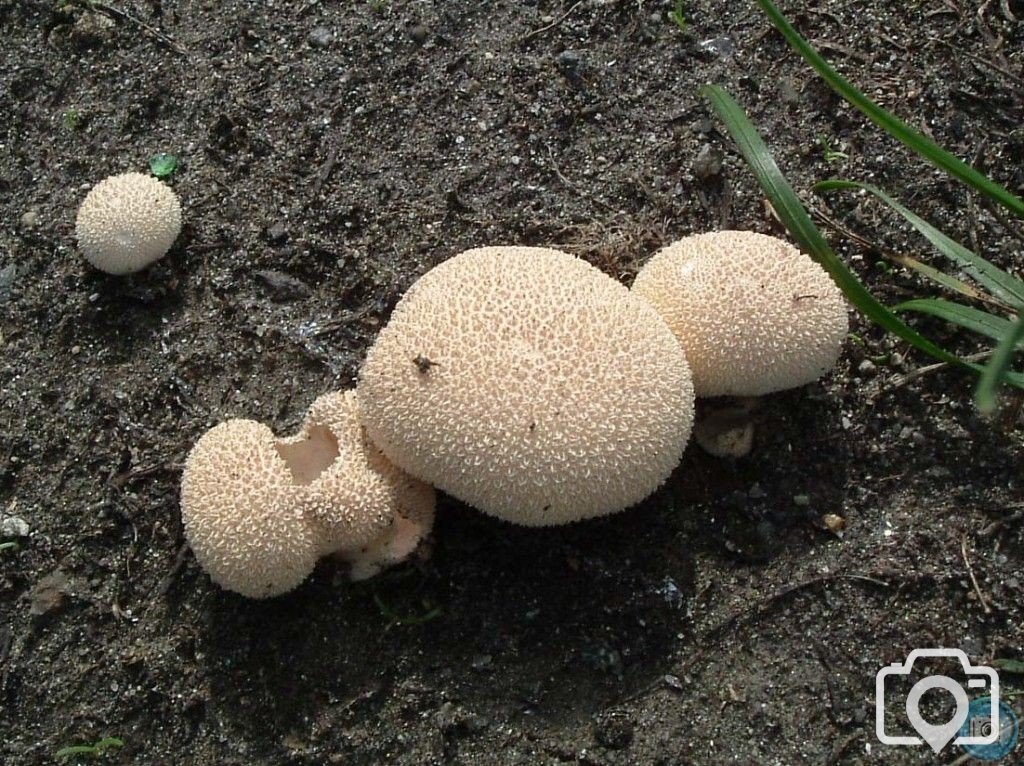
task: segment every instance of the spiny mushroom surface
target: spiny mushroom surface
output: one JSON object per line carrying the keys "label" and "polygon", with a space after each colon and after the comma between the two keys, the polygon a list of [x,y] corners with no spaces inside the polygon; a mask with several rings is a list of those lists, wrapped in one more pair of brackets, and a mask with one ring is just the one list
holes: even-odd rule
{"label": "spiny mushroom surface", "polygon": [[386,531],[370,544],[358,549],[339,550],[339,556],[350,564],[350,578],[355,581],[368,579],[384,569],[406,560],[419,548],[432,529],[435,515],[435,493],[432,487],[414,479],[401,486],[393,523]]}
{"label": "spiny mushroom surface", "polygon": [[435,267],[411,287],[372,347],[361,370],[357,389],[362,421],[371,440],[400,468],[481,510],[514,523],[537,526],[565,523],[618,511],[642,500],[664,482],[680,459],[692,426],[693,394],[689,369],[678,343],[653,309],[611,278],[576,257],[554,250],[524,247],[492,247],[469,250]]}
{"label": "spiny mushroom surface", "polygon": [[842,294],[827,273],[809,257],[782,240],[754,232],[724,231],[686,237],[656,253],[638,274],[631,292],[652,304],[677,337],[691,366],[696,396],[757,396],[809,383],[829,371],[837,361],[848,330],[847,309]]}
{"label": "spiny mushroom surface", "polygon": [[320,551],[319,541],[304,517],[302,506],[294,501],[294,479],[287,464],[279,455],[273,432],[266,426],[250,420],[230,420],[215,427],[200,438],[187,457],[181,486],[181,504],[186,536],[200,564],[214,582],[224,588],[252,598],[264,598],[278,595],[296,587],[312,572]]}
{"label": "spiny mushroom surface", "polygon": [[181,225],[181,211],[178,199],[172,189],[153,177],[134,172],[109,177],[92,188],[79,209],[76,221],[76,236],[83,255],[94,267],[110,274],[121,275],[138,271],[164,256],[180,233]]}
{"label": "spiny mushroom surface", "polygon": [[[359,422],[354,392],[323,395],[311,405],[299,435],[278,440],[267,426],[248,420],[231,420],[212,429],[199,440],[187,458],[182,483],[182,509],[186,535],[203,569],[222,587],[252,598],[273,597],[297,587],[310,573],[319,557],[336,552],[352,564],[352,579],[362,579],[409,556],[430,530],[434,515],[435,491],[396,468],[368,440]],[[410,518],[417,529],[409,532]]]}
{"label": "spiny mushroom surface", "polygon": [[307,518],[313,526],[320,540],[322,553],[342,552],[356,566],[359,551],[393,536],[393,528],[405,514],[418,519],[433,520],[435,495],[432,488],[413,478],[393,465],[368,438],[360,420],[355,391],[326,393],[313,402],[308,411],[301,431],[297,436],[279,441],[278,450],[287,458],[297,484],[301,485],[300,497]]}

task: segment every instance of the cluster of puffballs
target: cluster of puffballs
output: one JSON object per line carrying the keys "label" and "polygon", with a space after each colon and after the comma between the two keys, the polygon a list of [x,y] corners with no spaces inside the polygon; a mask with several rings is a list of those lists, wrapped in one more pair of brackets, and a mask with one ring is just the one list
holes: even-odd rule
{"label": "cluster of puffballs", "polygon": [[[631,289],[571,254],[540,247],[483,247],[462,252],[425,273],[404,294],[368,352],[353,390],[327,393],[313,402],[297,435],[278,438],[266,424],[234,418],[204,433],[187,457],[180,490],[185,533],[201,567],[222,587],[253,598],[277,596],[300,585],[324,555],[348,562],[352,579],[364,579],[411,556],[430,535],[438,489],[496,518],[526,526],[559,525],[618,512],[639,502],[661,487],[679,463],[692,432],[713,455],[741,455],[754,435],[750,423],[701,431],[695,423],[695,397],[738,397],[740,401],[815,381],[834,366],[848,330],[847,309],[839,289],[820,265],[784,241],[752,231],[724,231],[687,236],[656,253],[640,270]],[[129,174],[102,181],[85,199],[76,222],[79,244],[90,263],[113,274],[134,271],[164,255],[180,229],[180,208],[170,188],[148,176]]]}

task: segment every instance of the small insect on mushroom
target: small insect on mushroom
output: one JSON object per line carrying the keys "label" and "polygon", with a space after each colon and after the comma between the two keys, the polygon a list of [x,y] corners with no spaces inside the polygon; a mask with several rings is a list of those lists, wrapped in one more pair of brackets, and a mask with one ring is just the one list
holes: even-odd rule
{"label": "small insect on mushroom", "polygon": [[435,366],[439,366],[439,363],[433,361],[421,354],[419,354],[412,360],[421,374],[425,374],[429,372],[430,368]]}

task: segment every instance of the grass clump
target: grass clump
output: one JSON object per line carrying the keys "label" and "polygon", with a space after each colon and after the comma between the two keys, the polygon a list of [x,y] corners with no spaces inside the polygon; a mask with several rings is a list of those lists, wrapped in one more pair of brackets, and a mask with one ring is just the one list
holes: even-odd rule
{"label": "grass clump", "polygon": [[682,31],[686,31],[687,27],[686,12],[686,5],[685,0],[674,0],[673,8],[667,14],[668,19]]}

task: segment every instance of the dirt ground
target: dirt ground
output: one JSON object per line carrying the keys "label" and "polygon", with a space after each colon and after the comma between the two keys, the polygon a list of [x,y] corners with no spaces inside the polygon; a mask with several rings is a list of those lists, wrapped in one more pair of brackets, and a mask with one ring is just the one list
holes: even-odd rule
{"label": "dirt ground", "polygon": [[[429,267],[472,245],[557,244],[627,282],[656,247],[688,233],[730,226],[777,233],[753,180],[697,92],[702,83],[721,82],[747,107],[798,190],[831,175],[874,181],[1008,269],[1024,269],[1021,242],[967,193],[881,136],[809,74],[751,2],[686,1],[684,30],[666,19],[672,4],[626,0],[488,2],[125,0],[114,17],[49,0],[0,0],[0,507],[5,545],[0,551],[0,761],[8,766],[54,763],[57,749],[110,736],[124,740],[107,763],[218,766],[265,764],[961,764],[959,749],[885,748],[874,737],[874,673],[917,647],[961,647],[975,663],[1024,657],[1024,441],[1019,414],[985,422],[970,407],[971,379],[946,369],[905,377],[929,362],[858,319],[838,369],[823,382],[766,399],[752,455],[736,461],[714,459],[691,447],[666,487],[639,507],[607,519],[546,531],[515,528],[442,498],[431,555],[359,585],[327,561],[293,594],[260,603],[217,590],[184,544],[177,492],[183,458],[202,431],[230,416],[252,417],[290,433],[317,394],[351,386],[365,351],[404,289]],[[974,0],[831,1],[783,6],[802,31],[867,92],[1020,194],[1024,191],[1023,4]],[[73,216],[87,188],[109,174],[141,169],[160,151],[182,160],[171,182],[183,201],[186,228],[168,257],[142,275],[113,279],[88,268],[73,246]],[[934,261],[925,243],[873,203],[843,195],[812,201],[877,244]],[[833,234],[839,251],[887,303],[932,290]],[[936,321],[919,326],[966,354],[978,349]],[[1003,673],[1004,694],[1024,688],[1024,678]],[[846,519],[839,536],[823,526],[825,513]]]}

